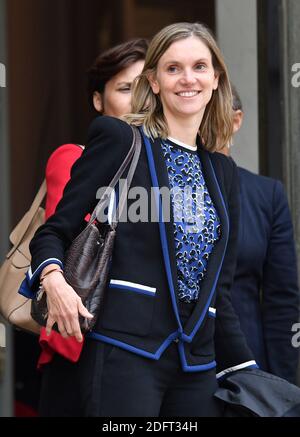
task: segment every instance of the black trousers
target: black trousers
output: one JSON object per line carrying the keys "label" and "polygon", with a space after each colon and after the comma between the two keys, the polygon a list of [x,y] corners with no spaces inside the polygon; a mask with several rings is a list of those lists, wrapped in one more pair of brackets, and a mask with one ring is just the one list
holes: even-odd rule
{"label": "black trousers", "polygon": [[47,365],[43,373],[40,406],[40,416],[86,416],[109,417],[216,417],[222,415],[222,405],[212,396],[217,388],[215,369],[203,372],[196,372],[188,373],[182,371],[177,345],[172,343],[158,361],[145,358],[111,345],[87,339],[80,360],[77,364],[71,363],[57,355],[52,363]]}

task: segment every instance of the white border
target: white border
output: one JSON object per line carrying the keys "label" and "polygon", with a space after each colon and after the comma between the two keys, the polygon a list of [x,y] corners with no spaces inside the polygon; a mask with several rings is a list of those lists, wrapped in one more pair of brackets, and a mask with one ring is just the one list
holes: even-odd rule
{"label": "white border", "polygon": [[252,361],[245,362],[240,364],[226,369],[220,372],[215,376],[218,378],[219,378],[223,376],[228,373],[235,371],[240,370],[247,367],[254,365],[257,365],[255,360],[250,360]]}
{"label": "white border", "polygon": [[110,282],[111,285],[118,285],[125,286],[133,288],[135,288],[143,290],[150,292],[154,294],[156,293],[156,288],[151,287],[140,284],[135,283],[127,281],[111,279]]}

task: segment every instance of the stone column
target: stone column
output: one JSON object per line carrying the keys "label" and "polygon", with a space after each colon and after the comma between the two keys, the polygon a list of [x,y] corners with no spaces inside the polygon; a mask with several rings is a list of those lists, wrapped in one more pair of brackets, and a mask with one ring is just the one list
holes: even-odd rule
{"label": "stone column", "polygon": [[[299,43],[300,39],[300,4],[299,0],[280,0],[280,21],[282,65],[282,81],[283,85],[282,90],[282,109],[283,131],[282,149],[283,153],[283,174],[293,220],[298,261],[298,277],[300,277],[300,47]],[[299,366],[298,379],[298,383],[300,386],[300,368]]]}
{"label": "stone column", "polygon": [[[9,156],[7,106],[7,74],[6,51],[6,0],[0,0],[0,95],[0,188],[0,260],[0,264],[8,250],[9,242],[8,242],[10,215],[10,210],[9,171],[10,167]],[[13,353],[12,334],[12,328],[3,323],[0,319],[0,361],[1,372],[0,387],[0,416],[13,416],[13,362],[12,357]]]}
{"label": "stone column", "polygon": [[258,84],[257,65],[258,61],[257,44],[257,8],[255,0],[215,0],[216,22],[216,34],[219,45],[224,55],[226,64],[228,68],[231,80],[236,87],[242,101],[245,114],[243,125],[240,131],[235,135],[234,142],[232,149],[232,156],[237,164],[254,172],[258,172],[259,166],[258,109]]}

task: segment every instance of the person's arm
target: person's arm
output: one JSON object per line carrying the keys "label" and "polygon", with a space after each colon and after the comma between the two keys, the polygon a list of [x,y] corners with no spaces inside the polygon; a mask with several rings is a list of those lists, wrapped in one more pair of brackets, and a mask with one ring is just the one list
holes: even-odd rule
{"label": "person's arm", "polygon": [[[81,230],[84,223],[84,218],[87,212],[92,212],[97,203],[96,194],[99,188],[107,186],[118,169],[128,152],[132,142],[132,132],[130,127],[125,123],[110,117],[98,117],[92,124],[89,131],[87,146],[80,160],[76,162],[72,168],[71,179],[66,186],[63,197],[57,206],[55,214],[49,218],[45,224],[39,228],[30,244],[30,249],[32,257],[32,261],[27,280],[29,285],[34,293],[38,286],[41,273],[45,274],[53,264],[58,265],[63,269],[63,263],[65,251]],[[78,296],[72,288],[65,281],[63,275],[56,273],[48,274],[43,282],[49,304],[48,331],[55,321],[58,323],[60,332],[66,336],[66,333],[80,337],[78,317],[79,306]]]}
{"label": "person's arm", "polygon": [[93,121],[89,129],[87,145],[81,157],[72,167],[71,178],[65,188],[63,197],[58,204],[54,215],[50,217],[44,225],[39,228],[30,244],[30,249],[32,257],[30,277],[30,284],[33,284],[37,276],[39,276],[43,268],[55,261],[63,265],[64,255],[66,250],[85,225],[84,218],[86,214],[92,212],[98,202],[96,195],[99,188],[107,186],[120,166],[129,150],[132,140],[132,130],[126,123],[112,117],[100,116]]}
{"label": "person's arm", "polygon": [[62,197],[64,189],[71,176],[71,169],[74,163],[79,159],[82,154],[83,150],[80,146],[73,144],[66,144],[61,146],[54,151],[49,158],[46,167],[46,176],[47,192],[46,199],[45,218],[47,219],[54,214],[57,205]]}
{"label": "person's arm", "polygon": [[239,187],[237,167],[232,160],[222,156],[222,163],[224,167],[224,174],[227,181],[229,179],[227,195],[228,201],[228,210],[230,230],[226,253],[224,259],[217,288],[216,306],[217,312],[215,334],[215,344],[217,368],[217,378],[221,378],[234,371],[247,368],[255,368],[257,366],[252,353],[247,345],[245,338],[241,330],[238,318],[232,306],[230,289],[232,284],[236,264],[237,250],[237,243],[239,220]]}
{"label": "person's arm", "polygon": [[282,183],[278,181],[274,182],[273,201],[273,222],[263,272],[262,299],[264,337],[269,371],[295,384],[296,378],[298,359],[298,350],[292,346],[291,339],[293,334],[291,329],[293,324],[299,322],[299,291],[297,279],[297,265],[292,221],[287,200]]}

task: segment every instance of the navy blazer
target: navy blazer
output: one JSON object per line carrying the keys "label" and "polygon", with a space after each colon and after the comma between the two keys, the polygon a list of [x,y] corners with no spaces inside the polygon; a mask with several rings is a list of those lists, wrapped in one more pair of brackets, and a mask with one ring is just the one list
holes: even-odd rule
{"label": "navy blazer", "polygon": [[[202,281],[200,296],[195,307],[184,324],[181,319],[179,309],[173,221],[164,222],[162,218],[161,196],[158,188],[169,187],[168,175],[159,139],[153,142],[144,136],[142,149],[131,187],[143,187],[148,194],[148,220],[135,222],[119,222],[104,303],[94,330],[89,336],[146,357],[157,360],[173,340],[177,342],[183,370],[188,372],[203,371],[216,367],[215,348],[216,343],[217,369],[221,378],[225,373],[239,368],[257,366],[239,327],[238,319],[231,304],[230,288],[232,281],[236,256],[239,205],[237,189],[237,172],[235,164],[228,158],[218,153],[209,153],[200,147],[199,152],[205,181],[221,221],[221,235],[210,257],[205,277]],[[90,127],[87,147],[72,169],[71,179],[65,188],[63,197],[57,207],[56,213],[38,230],[30,245],[33,265],[28,273],[28,284],[33,290],[41,271],[47,264],[55,262],[63,266],[65,251],[81,229],[86,213],[92,211],[97,203],[96,194],[98,188],[107,186],[128,152],[132,142],[132,131],[129,125],[122,121],[111,117],[102,116],[95,119]],[[128,210],[137,200],[128,198]]]}
{"label": "navy blazer", "polygon": [[232,300],[248,343],[261,369],[275,374],[295,383],[297,370],[298,350],[292,346],[291,339],[293,334],[291,330],[293,324],[299,321],[299,292],[297,280],[297,267],[292,223],[288,204],[282,183],[277,180],[255,174],[239,167],[241,207],[237,265],[232,291]]}

